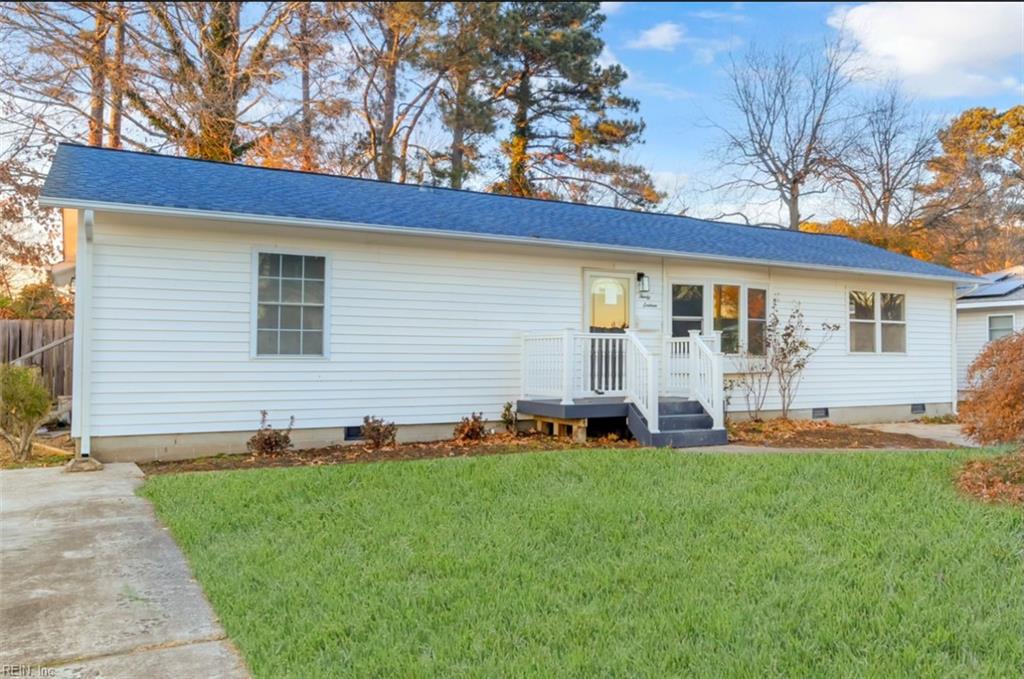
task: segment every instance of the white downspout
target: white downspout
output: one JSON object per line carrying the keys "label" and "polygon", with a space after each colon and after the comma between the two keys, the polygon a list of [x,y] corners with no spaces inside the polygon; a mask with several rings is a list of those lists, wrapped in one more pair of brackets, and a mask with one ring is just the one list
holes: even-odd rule
{"label": "white downspout", "polygon": [[75,269],[75,282],[72,399],[72,437],[79,439],[79,456],[88,459],[91,455],[91,445],[89,419],[91,383],[91,318],[92,253],[90,245],[93,239],[94,210],[79,211],[78,220],[77,247]]}
{"label": "white downspout", "polygon": [[951,371],[952,375],[951,408],[954,415],[958,414],[959,378],[958,352],[957,349],[958,318],[957,303],[957,287],[954,282],[951,286],[952,292],[952,297],[951,330],[950,334],[951,340]]}

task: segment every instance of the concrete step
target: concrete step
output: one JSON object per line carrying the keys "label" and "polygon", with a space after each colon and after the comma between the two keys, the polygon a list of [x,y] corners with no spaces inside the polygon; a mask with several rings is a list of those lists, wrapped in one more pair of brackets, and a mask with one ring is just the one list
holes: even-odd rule
{"label": "concrete step", "polygon": [[706,414],[684,414],[682,415],[663,415],[659,417],[659,427],[663,432],[667,431],[690,430],[704,430],[713,428],[713,418]]}
{"label": "concrete step", "polygon": [[651,435],[651,442],[647,445],[678,448],[704,446],[725,445],[728,441],[726,429],[704,429],[702,430],[664,431]]}
{"label": "concrete step", "polygon": [[685,399],[661,398],[659,401],[659,415],[706,414],[701,404],[697,401]]}
{"label": "concrete step", "polygon": [[642,445],[651,446],[680,448],[685,447],[723,445],[728,442],[727,434],[724,429],[686,429],[663,431],[656,433],[651,433],[646,422],[636,407],[630,405],[627,416],[627,424],[631,432]]}

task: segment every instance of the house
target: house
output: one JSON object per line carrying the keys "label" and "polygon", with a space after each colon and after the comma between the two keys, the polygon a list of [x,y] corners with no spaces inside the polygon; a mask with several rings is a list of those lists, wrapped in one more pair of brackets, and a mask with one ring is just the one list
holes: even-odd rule
{"label": "house", "polygon": [[[448,438],[454,423],[476,410],[495,421],[506,402],[517,401],[522,417],[580,428],[596,417],[626,417],[636,436],[647,443],[681,446],[724,442],[724,414],[743,415],[743,399],[727,398],[725,379],[750,367],[742,353],[762,351],[766,317],[773,302],[785,314],[798,303],[815,333],[824,321],[841,325],[807,368],[793,407],[795,417],[825,417],[838,422],[891,420],[951,412],[956,402],[955,286],[974,277],[840,237],[713,222],[684,217],[66,145],[60,145],[41,193],[40,204],[63,209],[64,228],[77,239],[74,432],[83,451],[104,459],[149,459],[241,451],[265,409],[276,426],[294,416],[297,446],[356,438],[365,414],[397,422],[401,440]],[[767,410],[780,407],[771,394]]]}
{"label": "house", "polygon": [[1024,265],[1019,265],[997,272],[983,275],[980,282],[960,287],[957,303],[957,365],[958,387],[961,392],[968,390],[967,369],[988,342],[1024,329]]}

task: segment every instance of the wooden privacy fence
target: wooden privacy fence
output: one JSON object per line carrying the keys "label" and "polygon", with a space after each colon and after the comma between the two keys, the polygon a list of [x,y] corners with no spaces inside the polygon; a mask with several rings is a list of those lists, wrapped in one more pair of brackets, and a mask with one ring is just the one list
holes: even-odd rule
{"label": "wooden privacy fence", "polygon": [[0,320],[0,362],[11,363],[33,352],[38,352],[20,363],[38,366],[41,370],[44,382],[54,399],[63,396],[70,396],[72,392],[73,341],[59,342],[63,338],[73,335],[73,320]]}

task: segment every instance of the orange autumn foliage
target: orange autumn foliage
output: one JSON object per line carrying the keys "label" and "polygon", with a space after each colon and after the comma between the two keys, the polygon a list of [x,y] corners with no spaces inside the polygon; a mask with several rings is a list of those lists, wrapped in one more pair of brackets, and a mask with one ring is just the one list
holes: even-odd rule
{"label": "orange autumn foliage", "polygon": [[971,396],[961,408],[960,417],[964,433],[982,443],[1024,443],[1024,332],[1018,332],[989,343],[968,369],[968,379],[972,386]]}

